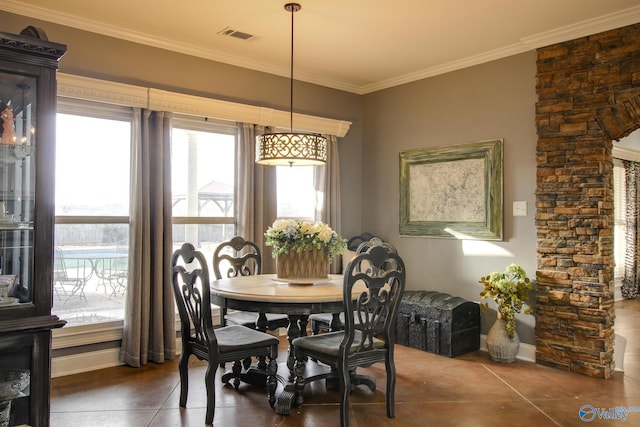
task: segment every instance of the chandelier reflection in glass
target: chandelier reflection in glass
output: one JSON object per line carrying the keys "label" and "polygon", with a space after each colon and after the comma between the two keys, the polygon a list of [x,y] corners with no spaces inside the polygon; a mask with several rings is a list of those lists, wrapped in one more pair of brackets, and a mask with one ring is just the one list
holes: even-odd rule
{"label": "chandelier reflection in glass", "polygon": [[300,10],[301,6],[296,3],[289,3],[284,6],[287,11],[291,12],[291,33],[290,92],[290,133],[268,133],[256,136],[256,163],[267,165],[281,165],[298,166],[321,165],[325,163],[327,158],[327,143],[326,138],[319,134],[293,132],[293,45],[294,13]]}

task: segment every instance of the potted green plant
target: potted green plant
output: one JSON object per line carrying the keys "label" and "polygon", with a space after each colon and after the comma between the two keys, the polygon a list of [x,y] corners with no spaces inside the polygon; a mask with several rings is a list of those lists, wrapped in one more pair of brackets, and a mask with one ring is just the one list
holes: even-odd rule
{"label": "potted green plant", "polygon": [[[479,296],[483,299],[490,298],[494,300],[497,306],[497,319],[487,336],[487,347],[493,360],[501,362],[512,362],[517,354],[519,346],[519,338],[516,331],[516,313],[532,314],[532,308],[528,305],[529,293],[533,286],[524,269],[516,264],[509,264],[504,272],[493,272],[487,276],[481,277],[480,282],[484,287]],[[481,310],[485,313],[488,309],[488,303],[481,303]]]}

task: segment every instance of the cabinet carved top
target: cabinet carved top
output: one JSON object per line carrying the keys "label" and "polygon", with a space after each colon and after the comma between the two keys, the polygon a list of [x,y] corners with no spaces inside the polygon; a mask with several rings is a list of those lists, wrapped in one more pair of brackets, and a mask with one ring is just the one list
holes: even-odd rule
{"label": "cabinet carved top", "polygon": [[10,58],[13,55],[17,56],[30,55],[33,59],[34,63],[38,59],[49,63],[41,65],[57,66],[57,62],[66,52],[67,46],[62,44],[25,36],[0,32],[0,53],[5,54]]}

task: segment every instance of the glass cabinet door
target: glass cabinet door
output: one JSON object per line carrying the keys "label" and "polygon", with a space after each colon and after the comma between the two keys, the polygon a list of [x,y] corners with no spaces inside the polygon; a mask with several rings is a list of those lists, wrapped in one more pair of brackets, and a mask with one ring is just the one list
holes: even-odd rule
{"label": "glass cabinet door", "polygon": [[28,27],[19,35],[0,32],[0,425],[27,425],[35,427],[49,427],[51,362],[51,330],[62,326],[66,323],[51,313],[53,270],[54,187],[55,155],[56,74],[59,59],[66,53],[66,46],[48,41],[43,31],[34,27]]}
{"label": "glass cabinet door", "polygon": [[0,309],[21,303],[31,302],[33,298],[33,254],[34,235],[33,226],[35,205],[36,141],[36,77],[0,72],[0,110],[1,114],[0,173]]}

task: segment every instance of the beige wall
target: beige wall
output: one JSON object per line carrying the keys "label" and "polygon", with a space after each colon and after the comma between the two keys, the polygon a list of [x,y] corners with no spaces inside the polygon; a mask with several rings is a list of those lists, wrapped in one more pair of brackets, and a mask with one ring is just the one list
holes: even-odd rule
{"label": "beige wall", "polygon": [[[363,191],[363,228],[378,234],[395,245],[408,267],[408,288],[442,291],[478,301],[480,288],[478,278],[493,271],[502,271],[511,261],[520,264],[535,278],[536,260],[536,234],[534,224],[536,173],[535,85],[536,57],[534,51],[382,91],[365,96],[363,134],[366,148],[363,153],[364,174]],[[447,145],[498,138],[504,139],[504,242],[473,242],[450,239],[399,236],[399,151]],[[533,344],[533,316],[526,316],[518,327],[521,341]],[[527,201],[529,214],[525,217],[512,217],[512,201]],[[483,316],[483,333],[487,332],[492,322],[492,316]]]}
{"label": "beige wall", "polygon": [[[346,137],[340,140],[342,208],[342,234],[350,236],[367,230],[387,239],[397,246],[408,267],[408,289],[438,290],[478,301],[480,276],[503,268],[512,261],[521,264],[532,276],[535,272],[536,239],[534,226],[535,154],[536,135],[534,124],[535,88],[535,53],[532,52],[363,96],[303,83],[296,83],[295,111],[349,121],[353,123]],[[504,242],[472,244],[472,250],[483,254],[469,254],[468,243],[456,240],[398,236],[399,191],[398,154],[403,150],[461,143],[494,138],[504,138]],[[61,61],[60,68],[63,72],[262,106],[268,106],[287,110],[289,101],[288,79],[127,42],[0,11],[0,31],[17,33],[28,25],[38,26],[46,32],[50,40],[68,45],[68,52]],[[533,316],[522,317],[518,331],[523,342],[533,344]],[[511,207],[514,200],[528,201],[529,214],[525,217],[513,217]],[[487,332],[492,322],[491,316],[483,316],[483,333]]]}

